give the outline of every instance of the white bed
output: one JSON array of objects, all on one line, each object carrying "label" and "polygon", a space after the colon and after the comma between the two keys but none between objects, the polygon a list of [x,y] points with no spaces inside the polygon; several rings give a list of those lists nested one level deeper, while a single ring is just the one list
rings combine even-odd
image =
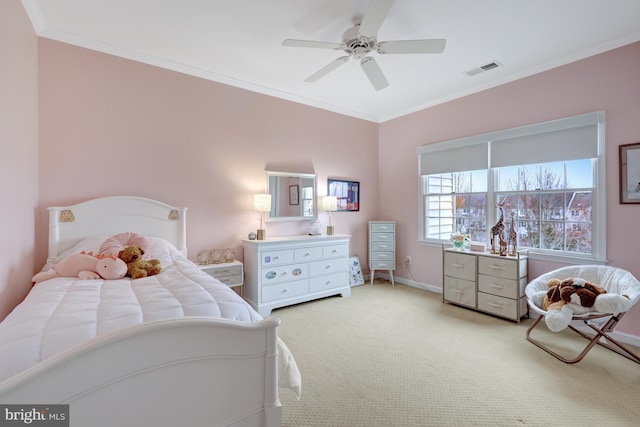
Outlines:
[{"label": "white bed", "polygon": [[54,278],[36,284],[28,296],[0,325],[0,401],[4,404],[69,404],[71,426],[207,426],[226,425],[249,426],[281,426],[281,408],[278,397],[278,385],[287,387],[300,396],[300,378],[298,369],[286,346],[277,336],[278,319],[272,317],[264,319],[228,287],[203,272],[186,258],[186,210],[148,199],[133,197],[108,197],[88,201],[73,206],[49,208],[49,255],[45,269],[66,256],[84,250],[97,250],[104,239],[122,232],[132,232],[149,237],[151,242],[150,257],[160,259],[163,271],[159,275],[135,280],[82,280],[75,278]]}]

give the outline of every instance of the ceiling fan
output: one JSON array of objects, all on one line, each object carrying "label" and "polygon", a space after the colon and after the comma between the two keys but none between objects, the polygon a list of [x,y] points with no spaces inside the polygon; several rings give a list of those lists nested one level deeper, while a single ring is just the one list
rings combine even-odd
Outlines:
[{"label": "ceiling fan", "polygon": [[352,58],[360,61],[362,68],[376,91],[382,90],[389,85],[387,80],[375,59],[371,56],[367,56],[371,51],[375,51],[379,54],[410,54],[443,53],[446,43],[446,39],[401,40],[393,41],[377,41],[377,33],[395,0],[371,0],[363,17],[357,17],[353,19],[354,26],[343,32],[342,43],[305,40],[287,39],[282,42],[282,46],[297,47],[305,47],[340,50],[348,54],[338,58],[307,78],[304,82],[315,82]]}]

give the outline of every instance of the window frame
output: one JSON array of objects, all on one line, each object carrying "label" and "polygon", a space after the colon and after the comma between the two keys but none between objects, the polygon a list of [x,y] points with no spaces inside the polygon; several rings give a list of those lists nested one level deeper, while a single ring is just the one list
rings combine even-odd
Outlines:
[{"label": "window frame", "polygon": [[[498,195],[506,193],[497,189],[495,168],[491,164],[491,155],[492,143],[513,138],[542,137],[547,133],[568,130],[582,126],[595,125],[597,155],[592,163],[593,187],[591,220],[592,226],[592,254],[585,254],[536,248],[527,248],[531,258],[552,261],[578,264],[587,262],[597,264],[606,264],[606,167],[605,144],[605,111],[591,113],[504,130],[421,146],[417,148],[418,158],[419,199],[418,208],[419,212],[418,241],[419,245],[440,246],[449,240],[426,238],[427,224],[425,205],[428,194],[423,186],[424,168],[422,159],[424,155],[449,152],[458,154],[467,147],[486,143],[489,160],[487,168],[486,219],[487,225],[496,223],[499,215],[497,209],[490,209],[489,206],[496,206]],[[489,241],[489,225],[485,241]],[[567,189],[572,192],[579,189]],[[559,158],[555,161],[568,160]],[[440,169],[437,173],[443,173]]]}]

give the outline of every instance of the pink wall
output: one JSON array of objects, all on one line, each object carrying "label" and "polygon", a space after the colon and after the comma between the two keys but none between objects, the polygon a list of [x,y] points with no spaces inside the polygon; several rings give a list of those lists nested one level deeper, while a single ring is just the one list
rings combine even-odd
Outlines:
[{"label": "pink wall", "polygon": [[[40,195],[36,233],[37,261],[44,262],[46,255],[46,206],[75,203],[89,198],[120,194],[144,196],[188,208],[188,247],[191,260],[201,249],[241,247],[240,240],[259,227],[259,214],[253,211],[253,194],[265,191],[265,166],[280,171],[315,172],[318,176],[318,194],[326,194],[326,177],[350,178],[362,182],[364,204],[359,213],[338,213],[333,216],[336,233],[352,234],[351,253],[365,259],[367,239],[365,223],[377,214],[377,125],[372,123],[221,84],[45,39],[39,39],[40,98]],[[266,229],[269,236],[307,233],[309,222],[267,223]],[[324,225],[329,221],[325,212],[319,216]]]},{"label": "pink wall", "polygon": [[[337,233],[352,234],[351,253],[359,256],[366,271],[367,244],[366,221],[374,219],[396,219],[398,226],[398,260],[412,254],[414,263],[411,273],[400,266],[396,275],[430,285],[441,286],[441,254],[438,248],[418,245],[418,189],[416,149],[419,145],[599,110],[607,110],[607,217],[608,254],[612,264],[626,268],[640,276],[637,254],[629,248],[639,241],[640,229],[636,226],[640,205],[618,205],[617,146],[640,141],[640,42],[632,45],[390,121],[380,125],[44,39],[37,40],[19,1],[0,2],[0,93],[0,135],[6,155],[0,161],[2,199],[13,209],[6,209],[0,227],[5,243],[0,263],[0,319],[27,292],[32,271],[41,266],[46,255],[46,206],[76,203],[88,198],[131,193],[189,207],[189,249],[192,260],[200,249],[240,245],[239,240],[258,227],[258,215],[251,210],[253,193],[264,191],[264,168],[318,173],[319,195],[326,194],[326,177],[361,180],[361,212],[332,214]],[[307,223],[271,223],[266,226],[269,236],[306,233]],[[621,330],[640,337],[640,308],[636,307],[623,321]],[[557,266],[552,263],[531,261],[532,277]],[[328,223],[326,212],[319,215],[324,224]]]},{"label": "pink wall", "polygon": [[[640,264],[637,250],[632,250],[640,241],[640,229],[637,225],[640,214],[640,205],[619,205],[618,200],[618,145],[640,142],[640,42],[631,45],[456,100],[381,124],[379,140],[380,152],[379,196],[381,201],[379,211],[381,218],[395,219],[398,223],[398,259],[402,260],[408,255],[413,255],[412,275],[402,266],[397,272],[398,276],[430,285],[442,287],[442,256],[439,248],[418,245],[418,177],[416,148],[421,145],[601,110],[606,110],[607,221],[607,254],[611,264],[631,271],[635,276],[640,277]],[[640,307],[636,306],[621,322],[620,330],[640,337]],[[530,261],[530,278],[559,266],[550,262]]]},{"label": "pink wall", "polygon": [[30,288],[34,265],[34,221],[38,195],[38,162],[37,37],[20,1],[0,1],[0,142],[2,149],[0,160],[0,199],[2,203],[2,212],[0,224],[0,234],[2,241],[0,248],[0,321],[4,318],[15,305],[22,300]]}]

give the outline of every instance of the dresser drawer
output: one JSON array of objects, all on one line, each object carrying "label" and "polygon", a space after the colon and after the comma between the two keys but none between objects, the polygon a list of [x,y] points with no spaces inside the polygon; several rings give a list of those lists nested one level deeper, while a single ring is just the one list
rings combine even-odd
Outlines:
[{"label": "dresser drawer", "polygon": [[289,282],[271,285],[262,287],[261,292],[261,302],[266,303],[307,294],[309,291],[308,280],[298,280]]},{"label": "dresser drawer", "polygon": [[371,232],[373,233],[370,233],[370,238],[371,242],[394,242],[394,233],[375,232]]},{"label": "dresser drawer", "polygon": [[294,252],[291,248],[286,250],[279,250],[265,251],[261,253],[261,265],[266,266],[284,264],[294,262]]},{"label": "dresser drawer", "polygon": [[518,281],[511,279],[506,279],[504,278],[479,274],[478,279],[478,291],[503,297],[514,299],[518,297]]},{"label": "dresser drawer", "polygon": [[395,265],[395,260],[386,261],[382,260],[370,260],[369,265],[370,263],[369,268],[372,270],[395,270],[396,266]]},{"label": "dresser drawer", "polygon": [[381,242],[373,241],[370,246],[370,250],[371,252],[380,251],[394,251],[395,247],[394,242],[387,242],[389,241]]},{"label": "dresser drawer", "polygon": [[226,276],[217,277],[216,279],[223,283],[227,285],[233,285],[242,284],[243,282],[243,278],[241,274],[238,275]]},{"label": "dresser drawer", "polygon": [[383,222],[373,223],[372,221],[371,226],[371,232],[388,232],[392,233],[395,232],[395,224],[392,222]]},{"label": "dresser drawer", "polygon": [[479,256],[478,264],[478,272],[482,274],[499,277],[510,279],[517,279],[517,264],[516,260],[503,259],[494,257]]},{"label": "dresser drawer", "polygon": [[325,258],[348,257],[349,253],[349,246],[346,244],[336,244],[334,245],[328,245],[323,247],[323,257]]},{"label": "dresser drawer", "polygon": [[475,282],[476,278],[476,257],[477,256],[459,253],[445,252],[444,255],[445,259],[444,268],[444,275],[469,281]]},{"label": "dresser drawer", "polygon": [[476,307],[476,289],[475,282],[449,277],[444,277],[444,299],[448,301],[474,308]]},{"label": "dresser drawer", "polygon": [[348,269],[348,259],[344,258],[337,259],[330,259],[310,262],[310,275],[315,276],[334,273],[339,272],[346,272]]},{"label": "dresser drawer", "polygon": [[379,261],[377,260],[386,261],[394,261],[395,259],[395,252],[371,252],[370,255],[370,259],[374,261]]},{"label": "dresser drawer", "polygon": [[265,285],[287,281],[298,280],[308,278],[308,264],[304,263],[291,265],[266,267],[261,269],[262,284]]},{"label": "dresser drawer", "polygon": [[310,292],[317,292],[343,286],[346,281],[348,281],[348,277],[346,272],[337,273],[315,277],[310,278]]},{"label": "dresser drawer", "polygon": [[294,252],[294,257],[296,262],[307,261],[319,259],[323,259],[323,247],[319,246],[314,247],[296,248]]},{"label": "dresser drawer", "polygon": [[205,272],[211,276],[221,280],[222,277],[231,276],[242,276],[242,267],[241,263],[236,265],[224,266],[225,267],[220,266],[220,267],[213,266],[209,268],[203,266],[201,269]]},{"label": "dresser drawer", "polygon": [[520,312],[522,317],[527,311],[526,302],[526,298],[522,298],[519,300],[505,298],[480,292],[478,294],[478,309],[503,317],[515,320],[518,320],[518,312],[517,314],[518,304],[520,304]]}]

